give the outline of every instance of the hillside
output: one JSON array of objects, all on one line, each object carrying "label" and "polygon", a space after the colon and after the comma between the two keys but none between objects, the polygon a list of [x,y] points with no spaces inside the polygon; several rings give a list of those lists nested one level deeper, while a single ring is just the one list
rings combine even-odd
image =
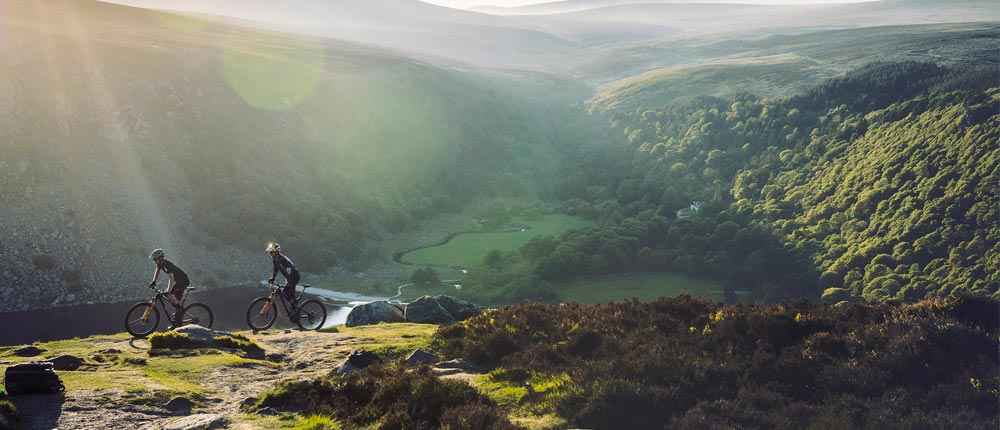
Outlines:
[{"label": "hillside", "polygon": [[0,311],[24,310],[52,305],[123,300],[140,293],[152,269],[145,256],[159,246],[200,285],[215,286],[259,279],[271,269],[260,245],[278,239],[289,249],[305,250],[296,261],[309,271],[318,271],[336,264],[361,267],[390,253],[375,243],[382,235],[406,228],[413,220],[499,191],[500,178],[519,177],[527,191],[545,183],[552,155],[587,143],[588,128],[578,126],[583,115],[569,104],[584,91],[578,85],[547,76],[450,69],[369,46],[344,41],[278,33],[212,21],[208,22],[97,2],[49,2],[43,10],[28,2],[5,2],[0,21],[0,56],[9,60],[0,64],[0,142],[4,149],[0,179],[5,204],[0,206],[4,235],[15,239],[0,244],[0,257],[9,262],[0,273]]},{"label": "hillside", "polygon": [[[66,384],[66,393],[0,398],[0,415],[12,404],[19,414],[18,429],[160,427],[192,417],[209,417],[238,429],[393,428],[477,430],[586,428],[681,429],[906,428],[919,425],[988,428],[997,426],[997,301],[971,297],[936,300],[909,305],[868,303],[817,307],[808,303],[728,306],[686,296],[643,303],[548,306],[531,303],[505,308],[450,326],[393,324],[303,332],[277,330],[241,334],[263,349],[263,357],[227,349],[149,349],[148,341],[109,336],[36,344],[42,351],[34,358],[16,356],[16,347],[0,347],[3,364],[68,354],[84,359],[79,369],[58,372]],[[331,371],[358,348],[376,352],[387,362],[342,376]],[[455,367],[455,362],[412,368],[400,363],[416,347],[476,364]]]},{"label": "hillside", "polygon": [[[629,149],[581,160],[593,169],[623,171],[604,184],[609,192],[589,195],[583,191],[601,182],[579,175],[560,187],[569,195],[598,202],[611,196],[615,201],[602,204],[597,215],[601,229],[562,238],[549,245],[551,262],[540,259],[536,271],[554,267],[561,277],[589,271],[575,262],[574,252],[583,251],[596,240],[613,246],[616,264],[605,269],[612,272],[637,268],[678,271],[726,280],[731,289],[747,288],[773,301],[786,294],[835,301],[854,298],[911,300],[965,293],[998,294],[997,262],[1000,257],[1000,232],[996,224],[998,140],[997,76],[995,66],[951,68],[920,62],[874,63],[788,98],[770,99],[749,95],[726,98],[705,97],[632,111],[608,110],[608,114],[630,139]],[[687,220],[674,214],[691,200],[705,202],[696,216]]]},{"label": "hillside", "polygon": [[[754,39],[715,41],[688,47],[664,47],[659,50],[642,52],[641,59],[666,58],[678,64],[643,73],[603,85],[591,103],[598,109],[616,108],[630,110],[668,104],[676,100],[685,100],[701,96],[733,97],[742,93],[750,93],[763,97],[775,98],[791,96],[862,65],[877,61],[924,60],[952,66],[986,66],[995,62],[995,52],[990,47],[999,28],[994,24],[947,24],[943,25],[913,25],[813,32],[808,34],[778,35]],[[627,58],[601,66],[611,69],[638,63],[636,58]]]}]

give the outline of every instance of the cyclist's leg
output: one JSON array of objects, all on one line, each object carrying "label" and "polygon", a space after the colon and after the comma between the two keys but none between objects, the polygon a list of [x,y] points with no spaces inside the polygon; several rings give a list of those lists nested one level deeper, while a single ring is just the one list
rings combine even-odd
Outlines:
[{"label": "cyclist's leg", "polygon": [[186,288],[189,284],[189,282],[179,282],[174,284],[168,294],[171,294],[175,297],[177,304],[174,305],[174,311],[173,325],[175,328],[181,326],[183,321],[183,306],[179,305],[182,303],[182,298]]},{"label": "cyclist's leg", "polygon": [[296,272],[290,274],[286,280],[286,284],[284,287],[284,292],[290,303],[293,307],[297,305],[297,300],[295,292],[295,287],[300,279],[300,275]]}]

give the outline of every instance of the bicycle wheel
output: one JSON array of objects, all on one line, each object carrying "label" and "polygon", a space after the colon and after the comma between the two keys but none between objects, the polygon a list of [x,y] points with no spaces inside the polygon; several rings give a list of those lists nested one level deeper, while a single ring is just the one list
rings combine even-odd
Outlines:
[{"label": "bicycle wheel", "polygon": [[211,328],[214,321],[213,313],[208,306],[202,303],[194,303],[185,307],[182,321],[183,325],[195,324],[207,328]]},{"label": "bicycle wheel", "polygon": [[296,324],[303,330],[315,330],[323,327],[327,316],[327,311],[325,307],[319,300],[313,299],[309,299],[302,303],[297,311],[295,319]]},{"label": "bicycle wheel", "polygon": [[247,324],[254,330],[264,330],[270,328],[275,322],[277,318],[277,308],[273,300],[268,297],[259,297],[252,302],[249,307],[247,313]]},{"label": "bicycle wheel", "polygon": [[158,309],[149,302],[136,304],[130,308],[126,315],[125,320],[126,330],[135,337],[145,337],[156,330],[159,323],[160,317]]}]

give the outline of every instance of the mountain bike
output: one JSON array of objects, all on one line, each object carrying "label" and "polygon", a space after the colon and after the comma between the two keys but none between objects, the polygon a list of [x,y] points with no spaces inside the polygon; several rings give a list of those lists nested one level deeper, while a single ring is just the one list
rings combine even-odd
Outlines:
[{"label": "mountain bike", "polygon": [[[287,301],[282,287],[272,282],[268,284],[271,292],[268,296],[257,298],[251,302],[247,312],[247,323],[253,330],[258,331],[270,328],[276,321],[278,314],[277,297],[291,321],[304,330],[315,330],[323,327],[327,317],[327,311],[325,305],[317,299],[310,299],[306,300],[295,307],[291,307]],[[298,297],[299,301],[304,295],[305,289],[310,288],[309,284],[300,284],[304,288]]]},{"label": "mountain bike", "polygon": [[[158,328],[160,318],[160,313],[155,303],[159,303],[165,314],[172,319],[173,311],[168,309],[167,304],[172,310],[173,306],[165,297],[168,293],[162,292],[151,286],[150,288],[156,291],[155,297],[146,302],[136,304],[130,308],[126,315],[125,322],[126,330],[135,337],[146,337]],[[183,310],[182,325],[196,324],[211,329],[214,319],[211,309],[203,303],[193,303],[185,307],[184,303],[187,297],[187,293],[195,289],[194,287],[187,287],[180,303]]]}]

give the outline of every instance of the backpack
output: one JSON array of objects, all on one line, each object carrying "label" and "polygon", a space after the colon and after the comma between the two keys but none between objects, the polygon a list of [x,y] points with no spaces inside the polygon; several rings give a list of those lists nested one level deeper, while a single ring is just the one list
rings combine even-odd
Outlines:
[{"label": "backpack", "polygon": [[51,362],[33,362],[14,365],[7,368],[5,372],[4,384],[7,392],[11,395],[39,393],[54,393],[66,390],[63,383],[55,372]]}]

